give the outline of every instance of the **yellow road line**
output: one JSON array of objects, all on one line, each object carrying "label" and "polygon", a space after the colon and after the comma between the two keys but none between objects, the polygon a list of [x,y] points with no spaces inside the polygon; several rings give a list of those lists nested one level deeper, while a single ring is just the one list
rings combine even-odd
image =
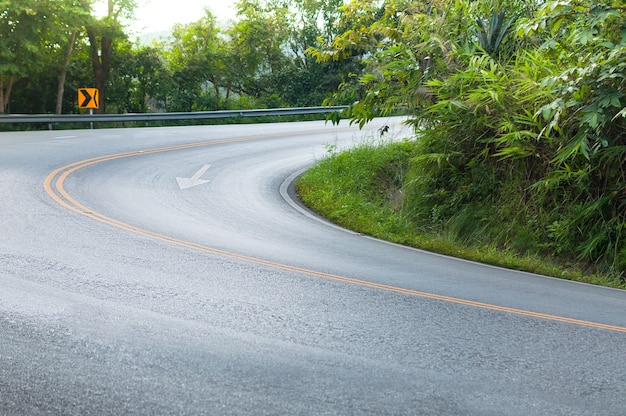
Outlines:
[{"label": "yellow road line", "polygon": [[501,306],[458,298],[413,290],[308,269],[275,262],[215,248],[175,238],[137,227],[109,217],[94,211],[77,201],[67,193],[64,187],[65,180],[76,171],[98,163],[129,157],[180,150],[213,145],[255,140],[266,138],[275,137],[279,135],[264,135],[202,142],[138,151],[128,152],[97,157],[75,162],[61,167],[50,173],[46,178],[43,185],[46,193],[55,201],[65,208],[100,222],[143,236],[155,239],[187,248],[282,270],[289,271],[366,287],[462,305],[575,325],[626,333],[626,327],[605,324]]}]

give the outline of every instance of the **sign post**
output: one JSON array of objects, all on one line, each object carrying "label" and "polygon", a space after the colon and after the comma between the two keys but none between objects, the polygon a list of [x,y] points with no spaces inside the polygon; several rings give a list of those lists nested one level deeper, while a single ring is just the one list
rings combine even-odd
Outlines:
[{"label": "sign post", "polygon": [[[84,108],[89,109],[89,114],[93,116],[93,109],[99,109],[99,90],[96,88],[78,88],[78,104],[79,108]],[[90,122],[90,128],[93,129],[93,122]]]}]

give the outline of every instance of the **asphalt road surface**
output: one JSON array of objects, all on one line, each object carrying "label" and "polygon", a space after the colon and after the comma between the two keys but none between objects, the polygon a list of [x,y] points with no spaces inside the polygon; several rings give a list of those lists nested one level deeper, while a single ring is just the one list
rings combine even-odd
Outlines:
[{"label": "asphalt road surface", "polygon": [[0,415],[326,415],[626,415],[626,292],[490,267],[393,245],[328,225],[298,205],[290,188],[295,174],[333,149],[381,140],[379,127],[391,125],[385,140],[404,135],[397,119],[377,120],[363,131],[345,124],[336,127],[320,122],[248,125],[0,133]]}]

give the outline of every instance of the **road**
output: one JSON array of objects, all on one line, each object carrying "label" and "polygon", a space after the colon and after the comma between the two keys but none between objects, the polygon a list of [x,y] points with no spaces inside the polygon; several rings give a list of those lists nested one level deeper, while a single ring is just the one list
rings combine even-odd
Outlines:
[{"label": "road", "polygon": [[363,131],[347,124],[332,126],[321,122],[245,125],[0,133],[0,414],[5,415],[478,415],[626,415],[626,292],[485,266],[386,243],[327,224],[298,205],[290,186],[296,174],[332,149],[381,140],[378,128],[385,124],[392,126],[385,140],[405,134],[395,119],[377,120]]}]

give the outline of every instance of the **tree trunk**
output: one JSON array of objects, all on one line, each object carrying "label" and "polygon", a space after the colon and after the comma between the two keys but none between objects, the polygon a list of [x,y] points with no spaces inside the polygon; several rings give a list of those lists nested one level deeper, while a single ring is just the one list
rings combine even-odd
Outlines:
[{"label": "tree trunk", "polygon": [[4,93],[3,76],[4,75],[0,74],[0,114],[4,114]]},{"label": "tree trunk", "polygon": [[67,68],[69,67],[71,55],[76,37],[78,31],[73,31],[68,42],[68,46],[65,58],[64,65],[62,69],[59,77],[57,93],[56,110],[56,114],[61,114],[62,110],[62,106],[64,91],[64,86],[67,72]]},{"label": "tree trunk", "polygon": [[103,114],[105,109],[106,83],[110,73],[110,60],[112,53],[112,48],[113,40],[103,36],[99,45],[95,32],[93,28],[87,28],[87,32],[91,47],[90,50],[90,54],[97,90],[98,88],[100,107],[94,111],[98,114]]},{"label": "tree trunk", "polygon": [[4,114],[5,110],[8,105],[12,88],[13,82],[13,75],[8,76],[8,80],[5,88],[4,83],[4,78],[2,74],[0,74],[0,114]]}]

